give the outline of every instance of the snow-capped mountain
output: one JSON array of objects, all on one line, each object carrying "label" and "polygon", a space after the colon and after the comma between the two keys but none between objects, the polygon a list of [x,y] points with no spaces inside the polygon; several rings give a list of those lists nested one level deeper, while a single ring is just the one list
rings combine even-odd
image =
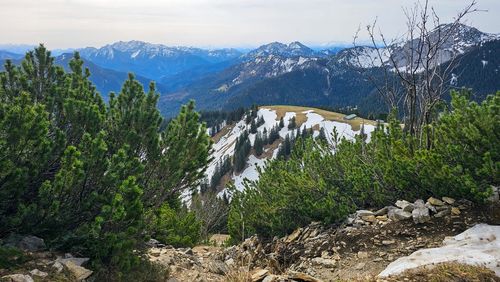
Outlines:
[{"label": "snow-capped mountain", "polygon": [[314,57],[304,57],[300,56],[296,57],[286,57],[271,55],[266,56],[261,56],[257,57],[253,60],[249,60],[238,65],[238,75],[233,79],[229,85],[225,84],[229,87],[237,85],[249,79],[256,78],[269,78],[274,77],[297,70],[311,67],[318,58]]},{"label": "snow-capped mountain", "polygon": [[172,47],[159,44],[155,44],[135,40],[131,41],[120,41],[100,48],[88,47],[80,50],[82,56],[93,57],[102,57],[108,59],[112,59],[117,51],[124,53],[129,55],[130,59],[135,60],[143,58],[147,58],[151,59],[157,57],[177,57],[187,55],[195,55],[206,59],[210,59],[215,61],[231,59],[241,55],[239,51],[235,49],[222,49],[208,50],[197,48],[180,46]]},{"label": "snow-capped mountain", "polygon": [[[352,140],[354,136],[364,132],[369,140],[371,132],[376,128],[376,122],[355,117],[357,118],[348,121],[343,119],[344,115],[313,108],[301,107],[271,106],[264,106],[259,109],[254,122],[261,118],[265,121],[257,129],[257,133],[249,134],[248,138],[250,145],[254,145],[257,134],[263,135],[270,132],[274,127],[278,128],[280,118],[283,117],[284,127],[279,129],[279,138],[274,143],[265,146],[263,154],[258,157],[253,149],[248,156],[245,167],[242,172],[236,173],[233,171],[229,172],[230,178],[234,183],[237,189],[244,189],[244,179],[253,180],[258,180],[258,167],[264,167],[267,160],[276,158],[280,147],[287,136],[296,136],[302,132],[304,128],[312,130],[314,137],[319,137],[321,128],[324,130],[325,136],[330,143],[333,144],[332,135],[334,128],[338,132],[340,137]],[[236,141],[244,132],[250,130],[250,123],[246,124],[246,116],[240,121],[233,124],[227,125],[221,130],[214,143],[212,156],[213,160],[209,165],[206,172],[207,179],[210,179],[214,173],[218,164],[220,165],[221,161],[227,158],[232,159],[235,153]],[[292,117],[298,121],[296,128],[288,128]],[[224,193],[223,189],[220,194]],[[223,186],[223,183],[218,186]]]},{"label": "snow-capped mountain", "polygon": [[[362,113],[368,114],[381,109],[383,105],[372,82],[352,66],[360,65],[365,68],[376,66],[387,65],[390,53],[401,65],[404,61],[401,56],[412,43],[407,42],[399,45],[394,45],[387,48],[357,47],[344,49],[333,56],[290,56],[289,45],[274,43],[262,46],[244,56],[245,60],[221,71],[213,73],[201,80],[195,81],[179,90],[168,94],[160,99],[160,109],[167,115],[177,110],[179,104],[194,98],[203,109],[233,109],[240,106],[248,107],[253,104],[293,104],[298,105],[340,107],[357,106]],[[439,63],[445,63],[452,53],[457,56],[456,74],[463,73],[457,77],[455,87],[473,87],[478,98],[491,93],[489,84],[481,83],[487,79],[496,88],[500,81],[490,80],[488,73],[496,73],[500,66],[496,63],[499,50],[496,42],[500,42],[498,35],[484,33],[472,27],[460,25],[450,33],[438,55]],[[383,78],[382,70],[370,69],[373,76]],[[436,32],[447,33],[446,29],[451,25],[442,25]],[[479,69],[484,74],[479,80],[475,75]],[[467,80],[465,76],[475,77],[475,80]],[[382,61],[378,59],[378,51],[381,55]],[[468,56],[480,52],[475,56]],[[478,70],[474,69],[477,63]],[[468,85],[463,83],[469,81]]]},{"label": "snow-capped mountain", "polygon": [[[475,28],[462,24],[443,24],[436,27],[430,34],[429,39],[432,45],[439,40],[441,48],[432,56],[431,63],[434,66],[442,64],[457,56],[468,52],[474,48],[487,42],[500,39],[500,34],[490,34],[482,32]],[[362,68],[379,67],[383,65],[392,66],[391,57],[399,68],[403,68],[410,65],[408,54],[422,46],[419,38],[391,45],[386,48],[376,48],[369,46],[361,46],[345,49],[339,52],[337,56],[337,61],[349,65]],[[426,54],[428,49],[424,43],[422,53]],[[419,59],[414,58],[415,61]]]},{"label": "snow-capped mountain", "polygon": [[231,88],[249,81],[258,80],[275,77],[297,70],[309,68],[317,67],[315,62],[326,55],[311,49],[299,42],[293,42],[287,45],[279,42],[274,42],[262,46],[242,56],[243,60],[240,64],[235,65],[222,74],[229,75],[219,84],[214,86],[212,90],[216,90],[220,92],[228,92]]},{"label": "snow-capped mountain", "polygon": [[82,57],[100,66],[119,71],[131,72],[157,80],[172,75],[198,67],[203,67],[228,61],[241,57],[241,53],[235,49],[204,50],[204,49],[188,47],[171,47],[160,44],[155,44],[139,41],[121,41],[98,48],[89,47],[78,50]]},{"label": "snow-capped mountain", "polygon": [[276,42],[270,43],[262,46],[250,52],[243,56],[246,59],[252,59],[260,57],[266,57],[271,55],[283,57],[287,58],[294,57],[318,57],[323,56],[323,54],[315,51],[310,48],[299,42],[295,41],[290,43],[287,45],[282,43]]}]

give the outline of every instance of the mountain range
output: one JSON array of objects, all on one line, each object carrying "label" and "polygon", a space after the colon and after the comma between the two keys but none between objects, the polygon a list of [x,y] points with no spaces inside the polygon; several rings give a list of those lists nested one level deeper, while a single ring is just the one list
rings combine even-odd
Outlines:
[{"label": "mountain range", "polygon": [[[90,47],[77,49],[91,72],[91,79],[106,99],[110,91],[118,92],[129,71],[135,73],[138,80],[146,87],[150,81],[155,81],[160,95],[159,108],[164,116],[169,117],[175,115],[180,105],[191,99],[196,100],[199,109],[228,110],[242,106],[280,104],[315,106],[339,108],[344,107],[356,108],[364,114],[380,111],[381,102],[376,95],[375,87],[355,68],[363,68],[374,77],[381,75],[381,67],[389,65],[387,54],[391,53],[398,66],[406,64],[404,54],[417,43],[415,40],[377,49],[367,46],[331,48],[327,50],[312,49],[299,42],[293,42],[286,44],[275,42],[264,45],[256,49],[245,52],[230,48],[209,50],[190,47],[172,47],[138,41],[118,42],[98,48]],[[493,91],[500,88],[499,70],[500,38],[499,34],[487,34],[467,25],[460,25],[446,40],[443,48],[439,52],[437,64],[446,64],[451,57],[458,56],[457,65],[453,71],[453,87],[472,87],[476,96],[480,98]],[[0,45],[0,60],[11,59],[17,64],[23,56],[17,50],[25,50],[11,45],[2,50]],[[71,53],[61,53],[57,50],[56,63],[67,67]],[[441,25],[436,29],[436,33],[446,31],[452,25]],[[381,53],[384,60],[380,61],[377,57],[377,51]]]}]

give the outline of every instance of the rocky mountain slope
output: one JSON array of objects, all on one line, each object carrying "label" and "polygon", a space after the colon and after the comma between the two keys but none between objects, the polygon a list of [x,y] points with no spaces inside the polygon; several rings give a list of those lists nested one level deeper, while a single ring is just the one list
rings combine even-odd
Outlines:
[{"label": "rocky mountain slope", "polygon": [[[476,47],[488,42],[500,39],[500,34],[494,34],[484,33],[473,27],[462,24],[455,25],[451,24],[442,24],[434,29],[430,34],[430,40],[432,45],[441,40],[441,48],[436,54],[433,64],[438,65],[445,63],[456,56],[464,54],[470,51]],[[391,46],[377,48],[368,46],[361,46],[340,51],[337,57],[338,61],[354,66],[365,68],[385,66],[393,67],[389,56],[391,56],[398,67],[403,67],[409,64],[407,56],[410,50],[418,48],[421,40],[417,38],[406,42],[392,44]],[[429,50],[424,48],[424,53]]]},{"label": "rocky mountain slope", "polygon": [[[241,243],[230,247],[223,247],[229,237],[221,234],[212,235],[210,245],[200,245],[193,248],[176,248],[164,245],[153,239],[146,244],[150,247],[146,256],[157,268],[153,271],[161,271],[155,277],[165,276],[163,281],[196,281],[275,282],[288,281],[292,282],[351,281],[426,281],[433,278],[439,281],[500,281],[500,205],[497,186],[486,204],[476,205],[466,200],[458,200],[447,197],[410,202],[402,200],[381,209],[371,210],[359,210],[352,214],[344,221],[334,225],[326,226],[316,222],[300,228],[284,237],[269,239],[252,236]],[[96,281],[92,271],[88,269],[89,259],[68,254],[55,253],[48,250],[43,240],[37,237],[12,235],[0,243],[4,246],[14,246],[22,250],[22,261],[15,269],[0,269],[0,281]]]},{"label": "rocky mountain slope", "polygon": [[242,56],[246,59],[253,59],[261,57],[266,57],[271,55],[288,58],[295,57],[318,57],[323,56],[323,53],[315,51],[301,43],[297,41],[287,44],[289,45],[278,42],[275,42],[264,45]]},{"label": "rocky mountain slope", "polygon": [[[270,240],[253,236],[238,245],[226,248],[216,246],[199,246],[192,249],[175,249],[168,246],[156,245],[149,251],[150,260],[169,267],[172,276],[179,281],[340,281],[418,281],[432,272],[428,267],[433,265],[445,272],[448,280],[438,281],[478,281],[483,276],[484,281],[500,281],[500,268],[497,263],[500,256],[498,249],[500,242],[500,208],[497,194],[492,204],[481,206],[474,206],[471,202],[444,197],[442,199],[430,198],[426,201],[418,200],[413,203],[402,200],[379,210],[360,210],[350,216],[346,221],[333,226],[324,226],[319,223],[312,223],[305,227],[297,229],[287,236]],[[406,270],[422,269],[420,273],[406,274]],[[468,268],[454,263],[474,266],[477,268]],[[452,280],[455,276],[465,280]]]}]

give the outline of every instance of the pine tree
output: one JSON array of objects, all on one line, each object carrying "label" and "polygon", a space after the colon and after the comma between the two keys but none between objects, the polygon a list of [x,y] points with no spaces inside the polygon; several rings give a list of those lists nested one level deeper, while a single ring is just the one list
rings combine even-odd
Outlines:
[{"label": "pine tree", "polygon": [[247,131],[244,131],[238,138],[235,145],[234,161],[234,168],[235,172],[241,172],[244,168],[246,164],[247,157],[251,149],[250,141],[249,140],[248,135],[249,135]]},{"label": "pine tree", "polygon": [[283,117],[281,117],[279,123],[279,127],[282,128],[284,127],[284,121]]},{"label": "pine tree", "polygon": [[254,148],[256,155],[256,156],[260,156],[263,153],[264,141],[261,133],[260,132],[256,135],[254,143]]},{"label": "pine tree", "polygon": [[[131,74],[118,95],[111,94],[108,108],[89,79],[90,75],[77,52],[69,64],[69,72],[54,64],[49,52],[42,46],[27,54],[20,68],[7,61],[4,72],[0,72],[0,211],[0,238],[8,232],[28,233],[45,238],[60,246],[72,246],[90,257],[95,266],[105,265],[110,269],[127,271],[139,261],[145,236],[155,233],[155,217],[167,202],[174,214],[182,211],[179,195],[201,184],[208,163],[211,144],[205,125],[201,124],[192,102],[182,107],[178,116],[169,122],[164,122],[157,108],[158,95],[152,83],[147,94]],[[184,232],[183,228],[196,231],[196,225],[180,224],[173,229],[171,235]]]},{"label": "pine tree", "polygon": [[294,115],[289,121],[288,128],[289,129],[295,129],[297,125],[296,124],[296,119]]},{"label": "pine tree", "polygon": [[250,131],[251,134],[256,134],[257,132],[257,125],[255,121],[256,120],[252,120],[251,122]]},{"label": "pine tree", "polygon": [[327,141],[327,138],[324,127],[323,126],[320,130],[320,132],[318,136],[319,140],[326,141]]}]

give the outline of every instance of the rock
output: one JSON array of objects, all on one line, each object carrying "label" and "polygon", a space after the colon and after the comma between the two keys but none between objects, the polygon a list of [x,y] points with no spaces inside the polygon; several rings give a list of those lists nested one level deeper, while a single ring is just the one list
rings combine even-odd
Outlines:
[{"label": "rock", "polygon": [[313,282],[320,282],[322,281],[304,273],[298,272],[290,272],[288,275],[288,279],[291,279],[292,281],[296,281]]},{"label": "rock", "polygon": [[443,206],[444,204],[444,202],[440,200],[433,197],[431,197],[426,201],[429,203],[434,206]]},{"label": "rock", "polygon": [[146,244],[147,246],[152,247],[159,247],[160,244],[161,246],[161,244],[158,240],[151,238]]},{"label": "rock", "polygon": [[311,260],[314,264],[315,263],[319,265],[322,265],[327,267],[332,268],[336,266],[336,261],[332,259],[324,258],[320,257],[316,257]]},{"label": "rock", "polygon": [[386,215],[389,209],[389,207],[387,206],[383,208],[378,210],[377,211],[373,213],[373,215],[378,216]]},{"label": "rock", "polygon": [[366,264],[362,262],[360,263],[358,263],[355,267],[356,270],[362,270],[365,266]]},{"label": "rock", "polygon": [[22,274],[13,274],[11,275],[7,275],[2,277],[2,281],[13,282],[34,282],[34,281],[31,276]]},{"label": "rock", "polygon": [[192,249],[191,248],[187,248],[184,252],[184,254],[189,255],[193,255],[194,254]]},{"label": "rock", "polygon": [[451,214],[454,215],[460,215],[461,213],[460,209],[456,207],[452,207],[451,210]]},{"label": "rock", "polygon": [[27,236],[23,236],[16,234],[10,234],[5,241],[5,245],[8,246],[16,247],[23,250],[33,252],[40,251],[46,248],[46,246],[43,239],[42,239],[38,237],[29,235]]},{"label": "rock", "polygon": [[382,243],[384,245],[390,245],[395,244],[395,240],[383,240]]},{"label": "rock", "polygon": [[232,258],[230,258],[226,260],[225,263],[226,265],[231,266],[234,264],[234,259]]},{"label": "rock", "polygon": [[[433,213],[437,213],[438,211],[438,209],[436,209],[440,206],[435,207],[437,206],[434,206],[431,204],[427,202],[426,204],[425,202],[425,207],[426,207]],[[446,206],[441,206],[444,207]]]},{"label": "rock", "polygon": [[492,192],[492,193],[487,199],[487,201],[491,203],[498,202],[500,201],[500,190],[498,186],[491,186]]},{"label": "rock", "polygon": [[77,281],[82,281],[92,275],[93,271],[87,269],[76,264],[72,261],[67,261],[63,263],[63,264],[68,271],[75,277]]},{"label": "rock", "polygon": [[367,216],[363,216],[360,218],[364,221],[368,222],[373,223],[377,221],[376,217],[373,215],[369,215]]},{"label": "rock", "polygon": [[269,275],[262,280],[262,282],[275,282],[280,281],[280,279],[281,277],[277,275],[271,275],[273,274]]},{"label": "rock", "polygon": [[353,225],[356,219],[356,218],[352,216],[348,216],[348,218],[346,220],[346,224],[349,225]]},{"label": "rock", "polygon": [[376,219],[380,221],[387,221],[388,219],[387,215],[382,215],[380,216],[376,216]]},{"label": "rock", "polygon": [[413,211],[412,212],[412,216],[414,223],[418,224],[420,223],[424,223],[430,220],[430,218],[429,209],[422,203],[415,204],[415,207]]},{"label": "rock", "polygon": [[372,211],[366,210],[360,210],[356,211],[356,213],[357,217],[361,217],[366,216],[374,215]]},{"label": "rock", "polygon": [[449,206],[437,206],[435,207],[434,207],[437,213],[438,212],[445,210],[449,210],[452,208]]},{"label": "rock", "polygon": [[296,240],[300,235],[302,231],[302,228],[299,228],[297,229],[291,234],[287,237],[285,241],[286,243],[290,243]]},{"label": "rock", "polygon": [[209,263],[208,266],[208,270],[209,272],[221,275],[225,275],[229,270],[227,265],[224,262],[217,260],[214,261]]},{"label": "rock", "polygon": [[398,209],[397,208],[389,210],[388,214],[388,218],[394,221],[406,220],[411,218],[412,216],[412,214],[401,209]]},{"label": "rock", "polygon": [[388,265],[386,269],[379,274],[378,278],[384,278],[392,275],[396,275],[409,269],[440,263],[453,262],[480,266],[488,268],[495,272],[497,276],[500,276],[500,264],[497,263],[500,261],[500,226],[496,226],[483,224],[479,224],[454,237],[445,239],[442,247],[425,249],[418,250],[409,256],[400,258]]},{"label": "rock", "polygon": [[150,255],[155,257],[159,257],[161,254],[161,249],[156,248],[152,248],[149,252]]},{"label": "rock", "polygon": [[405,200],[399,200],[396,202],[396,206],[400,208],[404,211],[411,212],[413,210],[414,206],[413,204]]},{"label": "rock", "polygon": [[37,269],[34,269],[30,271],[30,274],[34,276],[43,277],[41,278],[48,276],[48,273],[41,271]]},{"label": "rock", "polygon": [[65,263],[70,261],[77,265],[77,266],[81,266],[88,261],[89,261],[89,258],[81,258],[71,257],[67,257],[63,259],[61,258],[56,259],[56,262],[59,262],[64,265]]},{"label": "rock", "polygon": [[251,278],[252,282],[255,282],[263,280],[268,274],[270,270],[257,268],[251,272]]},{"label": "rock", "polygon": [[453,205],[455,203],[455,199],[448,197],[442,197],[442,201],[450,205]]},{"label": "rock", "polygon": [[360,259],[368,258],[368,254],[369,253],[360,251],[357,253],[357,257]]},{"label": "rock", "polygon": [[59,274],[63,269],[64,267],[61,262],[57,261],[52,265],[53,269],[54,267]]},{"label": "rock", "polygon": [[450,209],[444,209],[446,210],[442,210],[435,214],[434,216],[437,218],[445,217],[446,216],[450,214]]}]

